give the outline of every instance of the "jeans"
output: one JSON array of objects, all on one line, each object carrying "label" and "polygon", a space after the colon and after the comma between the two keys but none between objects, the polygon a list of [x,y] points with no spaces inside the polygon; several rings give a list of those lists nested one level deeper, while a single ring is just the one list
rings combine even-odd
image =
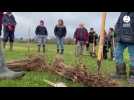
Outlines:
[{"label": "jeans", "polygon": [[9,42],[14,42],[14,37],[15,39],[14,34],[14,32],[6,32],[5,31],[4,36],[3,38],[4,42],[8,42],[9,39]]},{"label": "jeans", "polygon": [[77,56],[82,55],[83,54],[84,46],[84,41],[78,41],[76,45],[76,53],[75,51],[76,55]]},{"label": "jeans", "polygon": [[123,58],[123,54],[125,49],[128,48],[129,55],[131,67],[134,67],[134,45],[130,44],[126,44],[120,43],[118,42],[116,46],[115,53],[115,59],[117,64],[123,64],[124,62]]},{"label": "jeans", "polygon": [[47,36],[45,35],[38,35],[36,36],[37,44],[37,45],[41,46],[42,44],[42,46],[46,44],[47,40]]},{"label": "jeans", "polygon": [[60,50],[64,49],[64,37],[59,38],[61,37],[56,37],[57,43],[57,49],[62,49]]}]

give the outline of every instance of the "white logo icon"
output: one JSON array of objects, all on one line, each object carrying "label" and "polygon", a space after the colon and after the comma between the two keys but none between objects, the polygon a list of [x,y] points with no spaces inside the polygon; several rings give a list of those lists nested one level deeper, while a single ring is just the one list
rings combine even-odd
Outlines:
[{"label": "white logo icon", "polygon": [[130,17],[126,15],[126,16],[123,17],[123,21],[127,23],[131,22],[130,21]]}]

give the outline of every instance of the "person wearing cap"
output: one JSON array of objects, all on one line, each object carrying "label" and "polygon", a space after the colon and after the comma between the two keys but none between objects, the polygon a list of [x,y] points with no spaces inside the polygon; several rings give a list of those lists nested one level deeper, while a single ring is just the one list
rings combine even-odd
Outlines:
[{"label": "person wearing cap", "polygon": [[1,37],[2,29],[2,23],[3,13],[5,12],[0,12],[0,35]]},{"label": "person wearing cap", "polygon": [[63,54],[64,52],[64,39],[67,33],[66,26],[65,27],[64,22],[61,18],[60,20],[59,18],[58,23],[55,27],[54,29],[54,33],[56,37],[57,43],[57,53]]},{"label": "person wearing cap", "polygon": [[[89,41],[90,47],[89,45],[90,51],[90,55],[92,56],[97,54],[94,52],[96,52],[96,48],[98,36],[94,30],[94,28],[90,28],[89,37]],[[93,46],[94,44],[94,48],[95,50],[93,50]]]},{"label": "person wearing cap", "polygon": [[45,52],[45,47],[47,39],[48,33],[47,29],[44,25],[44,21],[42,20],[41,19],[40,23],[36,28],[35,33],[37,38],[38,52],[40,52],[41,45],[43,48],[43,52]]},{"label": "person wearing cap", "polygon": [[80,23],[78,29],[77,27],[74,33],[74,37],[75,43],[78,49],[80,46],[80,52],[77,51],[78,54],[76,55],[82,55],[83,54],[84,46],[85,45],[89,42],[88,41],[89,38],[87,29],[85,28],[83,23]]},{"label": "person wearing cap", "polygon": [[124,62],[123,57],[124,52],[127,47],[128,49],[128,51],[130,60],[129,69],[129,73],[128,82],[130,83],[134,83],[134,12],[121,12],[120,16],[119,17],[115,26],[116,40],[117,40],[115,52],[116,69],[116,71],[114,75],[113,74],[112,78],[117,79],[127,79],[126,63]]},{"label": "person wearing cap", "polygon": [[10,44],[10,48],[11,52],[13,49],[14,35],[16,25],[16,21],[14,15],[13,16],[12,12],[6,12],[6,14],[4,14],[2,21],[2,22],[4,29],[4,36],[3,41],[4,39],[3,43],[3,47],[6,48],[6,44],[8,41],[9,40]]}]

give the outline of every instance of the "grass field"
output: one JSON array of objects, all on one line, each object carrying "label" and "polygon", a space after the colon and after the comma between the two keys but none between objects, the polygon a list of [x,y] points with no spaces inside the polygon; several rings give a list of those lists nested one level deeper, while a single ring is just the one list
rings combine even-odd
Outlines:
[{"label": "grass field", "polygon": [[[51,73],[45,72],[27,72],[25,76],[22,79],[18,80],[1,80],[0,83],[0,87],[48,87],[48,85],[42,80],[46,79],[49,80],[53,82],[64,82],[67,86],[74,87],[83,87],[82,85],[77,83],[72,83],[74,82],[65,79],[59,76],[50,74]],[[15,43],[14,51],[12,51],[12,52],[8,50],[8,46],[4,51],[6,59],[6,61],[16,60],[17,59],[21,59],[25,58],[28,50],[27,47],[27,45],[23,43]],[[65,50],[64,59],[66,64],[71,64],[75,65],[76,57],[75,59],[74,52],[74,45],[65,45]],[[106,60],[103,62],[103,66],[101,68],[101,72],[105,75],[107,76],[113,73],[115,69],[114,67],[115,65],[114,61]],[[95,73],[96,71],[96,59],[89,56],[84,56],[83,59],[83,63],[85,63],[90,71],[91,72]],[[49,44],[48,46],[47,44],[47,48],[46,52],[48,57],[49,62],[51,62],[54,57],[55,57],[56,53],[56,45]],[[37,44],[32,44],[30,49],[30,53],[36,53],[37,50],[36,45]],[[120,81],[122,87],[123,86],[128,86],[127,81]],[[128,55],[126,51],[125,54],[125,60],[128,64]],[[85,54],[88,54],[86,51]]]}]

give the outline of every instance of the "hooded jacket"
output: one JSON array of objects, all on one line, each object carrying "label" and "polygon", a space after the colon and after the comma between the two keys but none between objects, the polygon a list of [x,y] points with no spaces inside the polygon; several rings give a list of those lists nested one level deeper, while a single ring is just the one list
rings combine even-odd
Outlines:
[{"label": "hooded jacket", "polygon": [[115,28],[115,32],[117,36],[117,41],[119,42],[131,44],[134,44],[134,12],[121,12],[121,13],[116,24]]},{"label": "hooded jacket", "polygon": [[[14,16],[13,15],[9,16],[6,14],[5,13],[2,19],[2,23],[4,27],[4,32],[11,31],[13,31],[14,32],[16,24],[16,21]],[[8,27],[9,26],[13,29],[9,29]]]},{"label": "hooded jacket", "polygon": [[43,26],[38,25],[35,31],[35,34],[38,35],[46,35],[47,37],[48,33],[48,32],[45,26],[41,27]]}]

